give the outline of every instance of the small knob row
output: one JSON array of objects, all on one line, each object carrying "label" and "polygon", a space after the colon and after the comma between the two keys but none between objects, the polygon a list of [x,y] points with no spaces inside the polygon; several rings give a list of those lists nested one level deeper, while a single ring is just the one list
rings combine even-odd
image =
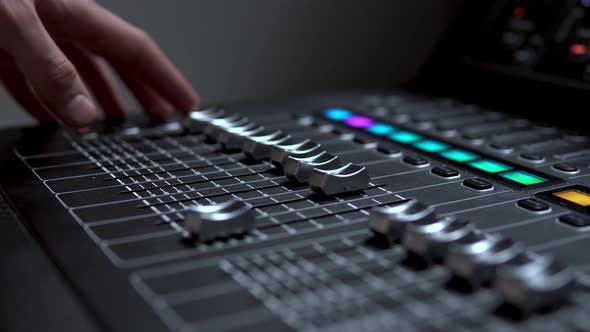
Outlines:
[{"label": "small knob row", "polygon": [[499,235],[486,233],[478,229],[471,223],[453,218],[438,218],[433,208],[411,199],[392,206],[374,208],[371,213],[368,226],[375,233],[386,238],[391,242],[400,242],[411,255],[416,255],[431,263],[443,261],[453,275],[476,287],[491,283],[506,302],[520,309],[524,312],[529,312],[559,303],[567,299],[574,289],[575,281],[574,274],[571,268],[560,264],[549,257],[537,255],[526,250],[522,244],[514,242]]},{"label": "small knob row", "polygon": [[308,183],[313,191],[326,195],[332,195],[368,189],[370,179],[368,170],[364,167],[349,163],[343,164],[339,158],[324,150],[321,145],[308,139],[296,141],[288,134],[280,130],[270,130],[261,125],[249,121],[247,117],[235,114],[231,114],[222,109],[215,109],[211,108],[190,113],[185,125],[190,132],[203,134],[210,140],[217,142],[226,150],[241,150],[247,157],[253,160],[269,160],[275,168],[284,171],[288,179],[300,183]]}]

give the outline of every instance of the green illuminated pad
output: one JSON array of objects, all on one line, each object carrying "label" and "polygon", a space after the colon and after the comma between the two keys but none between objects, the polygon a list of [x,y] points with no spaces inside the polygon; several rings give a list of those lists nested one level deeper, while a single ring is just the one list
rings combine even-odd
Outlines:
[{"label": "green illuminated pad", "polygon": [[422,139],[422,136],[411,132],[403,131],[393,132],[389,137],[393,140],[400,143],[409,144],[416,142]]},{"label": "green illuminated pad", "polygon": [[418,142],[414,143],[414,147],[415,147],[421,150],[432,153],[440,152],[449,148],[449,145],[438,141],[430,140],[423,140]]},{"label": "green illuminated pad", "polygon": [[445,151],[440,153],[440,155],[450,160],[461,163],[472,161],[479,158],[479,156],[478,155],[465,150],[453,149],[454,150]]},{"label": "green illuminated pad", "polygon": [[488,173],[498,173],[510,170],[512,169],[512,167],[496,161],[485,159],[481,160],[476,160],[468,163],[470,166]]},{"label": "green illuminated pad", "polygon": [[500,174],[500,176],[523,185],[528,186],[537,184],[547,182],[548,180],[539,176],[534,175],[524,171],[511,171],[504,173]]}]

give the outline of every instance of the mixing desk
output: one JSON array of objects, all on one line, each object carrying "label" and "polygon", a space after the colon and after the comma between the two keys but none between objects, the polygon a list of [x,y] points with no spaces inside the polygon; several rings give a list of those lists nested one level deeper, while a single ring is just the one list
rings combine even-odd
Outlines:
[{"label": "mixing desk", "polygon": [[[556,326],[583,329],[590,325],[590,294],[586,293],[590,258],[579,250],[590,245],[590,170],[589,138],[452,100],[398,93],[386,95],[356,95],[297,98],[284,103],[245,104],[206,108],[177,121],[152,126],[98,127],[83,133],[56,131],[46,134],[45,144],[17,143],[13,155],[19,183],[3,178],[6,191],[19,202],[19,209],[57,255],[56,260],[77,282],[79,288],[108,319],[126,329],[197,331],[313,330],[460,329],[555,331]],[[70,265],[71,249],[86,262],[83,269]],[[142,309],[132,321],[122,304]],[[25,191],[20,184],[25,177],[30,185]]]},{"label": "mixing desk", "polygon": [[[78,130],[55,127],[14,128],[1,130],[0,219],[4,257],[2,279],[1,324],[17,330],[134,331],[517,331],[590,331],[590,191],[590,139],[583,117],[587,75],[586,1],[503,1],[485,9],[485,21],[468,5],[446,43],[410,85],[385,91],[340,92],[207,106],[163,123],[152,123],[138,116],[117,124],[106,122]],[[467,41],[465,31],[478,36],[478,42],[457,47],[456,40]],[[484,23],[477,29],[464,28],[475,21]],[[26,243],[31,256],[19,255]]]}]

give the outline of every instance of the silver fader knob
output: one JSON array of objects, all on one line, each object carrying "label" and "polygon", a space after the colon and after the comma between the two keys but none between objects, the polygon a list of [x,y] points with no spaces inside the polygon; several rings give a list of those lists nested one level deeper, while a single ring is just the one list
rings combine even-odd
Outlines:
[{"label": "silver fader knob", "polygon": [[315,168],[322,169],[332,169],[341,167],[341,162],[338,157],[328,153],[328,152],[323,151],[313,156],[301,158],[290,156],[288,158],[284,165],[284,170],[285,174],[290,180],[301,183],[308,182]]},{"label": "silver fader knob", "polygon": [[568,298],[574,289],[575,285],[574,273],[571,268],[561,264],[551,258],[544,256],[540,256],[533,253],[526,253],[518,256],[518,258],[511,263],[498,269],[498,273],[495,281],[495,285],[505,302],[519,308],[522,312],[527,313],[543,308],[550,307],[559,304]]},{"label": "silver fader knob", "polygon": [[201,110],[190,112],[184,120],[184,125],[187,130],[192,133],[198,133],[202,132],[205,126],[213,120],[226,116],[226,112],[222,109],[218,108],[209,108]]},{"label": "silver fader knob", "polygon": [[300,158],[309,157],[321,151],[321,145],[317,143],[313,142],[309,139],[306,139],[300,142],[292,144],[276,145],[272,147],[271,154],[271,161],[273,165],[279,169],[283,167],[289,156],[299,157]]},{"label": "silver fader knob", "polygon": [[217,142],[222,145],[225,150],[235,150],[241,148],[246,137],[256,135],[264,131],[264,127],[255,123],[249,123],[243,126],[228,128],[217,135]]},{"label": "silver fader knob", "polygon": [[237,200],[231,200],[223,203],[212,205],[199,205],[193,206],[186,211],[185,216],[185,226],[188,231],[196,236],[199,241],[209,241],[219,237],[224,237],[243,234],[249,232],[254,226],[255,217],[253,211],[244,202]]},{"label": "silver fader knob", "polygon": [[288,144],[291,140],[291,135],[286,134],[279,130],[273,132],[260,135],[246,137],[242,146],[242,150],[246,155],[249,158],[256,160],[265,159],[270,157],[270,153],[273,146],[279,144]]},{"label": "silver fader knob", "polygon": [[400,240],[405,231],[407,225],[414,223],[421,223],[425,224],[437,222],[437,218],[433,207],[424,204],[415,199],[404,201],[392,205],[373,208],[369,218],[369,227],[375,233],[383,235],[391,241],[396,241]]},{"label": "silver fader knob", "polygon": [[497,268],[505,264],[509,264],[513,260],[520,254],[524,252],[524,247],[519,243],[514,242],[509,239],[487,234],[478,230],[457,241],[449,247],[449,251],[445,263],[451,272],[457,277],[466,281],[473,286],[478,286],[484,283],[492,281],[495,277]]},{"label": "silver fader knob", "polygon": [[332,170],[322,169],[315,168],[313,171],[309,181],[311,188],[314,191],[328,196],[367,189],[369,184],[370,178],[367,168],[350,163],[346,164],[348,165]]},{"label": "silver fader knob", "polygon": [[408,251],[421,257],[427,262],[431,262],[438,259],[442,259],[446,257],[450,245],[455,242],[467,236],[475,230],[473,224],[463,220],[457,220],[450,218],[445,218],[434,223],[422,224],[416,223],[408,226],[402,238],[402,244]]},{"label": "silver fader knob", "polygon": [[216,139],[219,133],[224,131],[230,128],[243,126],[248,124],[248,118],[243,116],[237,115],[233,115],[227,118],[215,119],[205,126],[203,132],[207,138],[212,140]]}]

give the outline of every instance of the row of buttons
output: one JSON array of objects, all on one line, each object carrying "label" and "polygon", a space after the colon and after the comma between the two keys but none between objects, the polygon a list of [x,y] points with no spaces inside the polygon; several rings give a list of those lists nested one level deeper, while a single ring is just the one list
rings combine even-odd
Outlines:
[{"label": "row of buttons", "polygon": [[[374,135],[387,138],[392,141],[448,161],[466,166],[477,172],[491,176],[500,181],[519,188],[549,183],[551,178],[549,175],[540,175],[536,172],[513,164],[483,157],[478,153],[455,147],[447,143],[425,137],[417,133],[399,128],[386,123],[379,122],[372,118],[356,114],[347,109],[337,108],[324,110],[323,115],[326,119],[343,124],[354,129],[360,129]],[[417,157],[407,157],[405,161],[416,166],[426,165],[427,161]]]}]

